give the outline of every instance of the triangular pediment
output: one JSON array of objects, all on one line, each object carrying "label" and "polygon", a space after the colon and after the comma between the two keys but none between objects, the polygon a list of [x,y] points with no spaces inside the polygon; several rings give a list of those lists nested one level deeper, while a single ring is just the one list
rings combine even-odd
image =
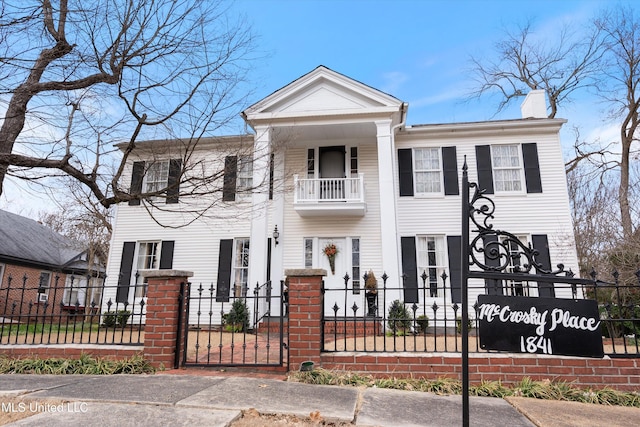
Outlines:
[{"label": "triangular pediment", "polygon": [[317,115],[347,113],[369,113],[378,111],[398,109],[404,103],[392,96],[377,90],[320,65],[320,67],[305,75],[248,108],[245,113],[249,119],[266,115],[271,117],[302,116],[307,115],[312,116]]}]

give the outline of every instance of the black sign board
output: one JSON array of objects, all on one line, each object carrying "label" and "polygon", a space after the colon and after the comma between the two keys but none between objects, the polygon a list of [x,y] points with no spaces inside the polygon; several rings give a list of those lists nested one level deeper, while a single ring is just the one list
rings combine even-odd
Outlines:
[{"label": "black sign board", "polygon": [[479,295],[478,300],[478,312],[480,347],[486,350],[496,350],[521,353],[532,353],[590,357],[603,357],[604,353],[602,340],[601,325],[597,304],[595,300],[580,300],[549,298],[515,297],[488,295]]}]

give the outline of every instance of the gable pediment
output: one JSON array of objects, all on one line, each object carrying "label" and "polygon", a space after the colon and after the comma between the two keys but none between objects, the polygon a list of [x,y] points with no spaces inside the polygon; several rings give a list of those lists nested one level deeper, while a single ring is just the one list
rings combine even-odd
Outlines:
[{"label": "gable pediment", "polygon": [[244,114],[250,119],[265,116],[271,117],[304,116],[350,113],[365,113],[397,109],[403,104],[400,100],[333,71],[325,67],[319,67],[311,72],[270,95],[247,109]]}]

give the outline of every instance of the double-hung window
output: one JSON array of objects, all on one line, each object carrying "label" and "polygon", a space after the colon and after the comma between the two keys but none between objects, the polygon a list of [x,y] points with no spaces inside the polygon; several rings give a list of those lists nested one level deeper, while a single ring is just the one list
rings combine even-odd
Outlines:
[{"label": "double-hung window", "polygon": [[253,162],[251,156],[238,156],[237,185],[237,191],[240,193],[247,192],[251,190],[253,185]]},{"label": "double-hung window", "polygon": [[[526,257],[522,257],[523,250],[522,246],[527,247],[529,239],[524,235],[516,236],[518,242],[514,241],[513,239],[501,238],[501,242],[507,251],[508,262],[507,273],[521,272],[520,268],[523,264],[528,262]],[[504,294],[511,296],[531,296],[530,291],[529,282],[516,280],[507,280],[505,284]]]},{"label": "double-hung window", "polygon": [[491,145],[491,151],[495,192],[521,192],[523,189],[523,170],[521,160],[520,148],[518,144],[511,144],[507,145]]},{"label": "double-hung window", "polygon": [[[159,268],[160,242],[158,241],[154,241],[152,242],[139,242],[138,247],[137,264],[137,270],[155,270]],[[138,298],[145,297],[147,292],[147,280],[139,274],[136,277],[135,297]]]},{"label": "double-hung window", "polygon": [[164,161],[158,161],[151,163],[145,176],[144,192],[150,193],[159,191],[163,189],[167,186],[169,175],[169,159]]},{"label": "double-hung window", "polygon": [[233,274],[234,294],[235,297],[244,297],[247,295],[248,283],[249,253],[249,238],[239,238],[234,240],[235,247],[234,252]]},{"label": "double-hung window", "polygon": [[439,148],[414,148],[414,168],[415,190],[416,194],[442,194],[442,168]]},{"label": "double-hung window", "polygon": [[444,285],[440,283],[442,274],[445,270],[445,245],[443,236],[429,235],[417,236],[417,259],[418,275],[422,276],[426,274],[426,280],[424,284],[427,297],[434,297],[443,296]]}]

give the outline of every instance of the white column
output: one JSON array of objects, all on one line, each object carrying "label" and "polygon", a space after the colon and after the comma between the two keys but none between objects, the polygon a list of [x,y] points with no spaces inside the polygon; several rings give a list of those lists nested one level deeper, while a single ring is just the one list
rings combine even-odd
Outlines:
[{"label": "white column", "polygon": [[270,141],[270,127],[257,127],[254,142],[253,169],[253,184],[255,188],[252,194],[251,219],[248,284],[251,291],[257,284],[261,285],[266,282],[268,223],[269,187],[269,163]]},{"label": "white column", "polygon": [[402,286],[400,262],[399,241],[397,234],[396,201],[394,183],[394,150],[391,129],[392,124],[391,120],[375,121],[377,129],[377,136],[380,212],[380,224],[382,259],[383,269],[390,278],[390,286]]}]

